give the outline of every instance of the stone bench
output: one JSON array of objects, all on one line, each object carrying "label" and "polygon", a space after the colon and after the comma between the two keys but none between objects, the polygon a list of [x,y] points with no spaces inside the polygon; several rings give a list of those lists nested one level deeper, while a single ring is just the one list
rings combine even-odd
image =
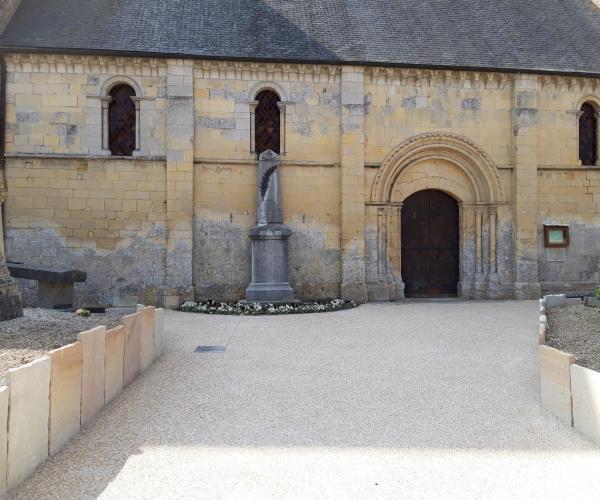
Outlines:
[{"label": "stone bench", "polygon": [[29,280],[34,280],[38,282],[38,307],[50,309],[68,309],[73,307],[74,297],[74,283],[81,282],[85,282],[87,277],[87,273],[76,270],[59,270],[25,265],[21,263],[14,263],[8,262],[7,267],[12,277]]}]

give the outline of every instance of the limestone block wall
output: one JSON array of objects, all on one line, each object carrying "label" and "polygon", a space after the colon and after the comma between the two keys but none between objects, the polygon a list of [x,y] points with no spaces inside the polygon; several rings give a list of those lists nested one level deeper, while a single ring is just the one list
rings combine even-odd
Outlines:
[{"label": "limestone block wall", "polygon": [[194,286],[198,299],[219,298],[226,300],[242,299],[250,280],[250,241],[247,235],[255,220],[257,162],[253,147],[253,101],[260,90],[271,89],[277,92],[282,102],[282,187],[285,223],[294,230],[290,242],[291,281],[300,298],[313,299],[340,296],[340,176],[339,159],[340,137],[340,69],[335,67],[301,67],[294,65],[219,65],[200,61],[195,64],[194,79],[195,164],[194,177]]},{"label": "limestone block wall", "polygon": [[[140,306],[137,313],[125,318],[125,325],[107,332],[104,326],[80,334],[78,342],[55,350],[31,363],[9,371],[6,377],[8,386],[0,388],[0,449],[0,496],[15,488],[49,457],[59,452],[83,427],[94,419],[105,405],[136,377],[125,378],[125,374],[142,372],[161,356],[164,344],[164,310]],[[139,342],[128,353],[123,347],[128,336],[132,335],[132,327]],[[131,370],[130,366],[137,366],[137,371]]]},{"label": "limestone block wall", "polygon": [[[248,233],[255,223],[256,185],[256,163],[238,163],[232,161],[220,163],[198,163],[195,167],[195,185],[194,280],[197,297],[201,299],[221,297],[225,300],[238,300],[244,297],[251,275],[250,263],[251,249]],[[300,297],[315,299],[339,296],[340,270],[340,230],[339,183],[340,169],[337,165],[316,166],[284,161],[281,172],[284,209],[284,222],[291,227],[293,234],[290,240],[290,279]]]},{"label": "limestone block wall", "polygon": [[[142,299],[151,304],[159,303],[165,280],[166,228],[166,196],[165,163],[161,161],[92,159],[65,160],[61,159],[12,157],[7,161],[6,180],[8,191],[5,208],[6,246],[9,259],[29,264],[82,270],[88,273],[87,281],[77,285],[76,303],[120,306],[133,306]],[[23,289],[27,304],[36,305],[35,282],[25,282]]]},{"label": "limestone block wall", "polygon": [[106,156],[110,154],[103,143],[103,105],[107,107],[106,97],[113,85],[124,82],[134,88],[140,107],[140,148],[136,156],[164,156],[166,151],[166,65],[164,61],[153,59],[59,56],[30,56],[23,54],[6,55],[7,73],[7,124],[6,153],[33,153],[52,154],[69,157],[73,155],[93,155]]},{"label": "limestone block wall", "polygon": [[[7,54],[7,171],[8,199],[6,206],[7,250],[9,259],[78,268],[89,273],[88,283],[77,287],[76,301],[127,306],[139,301],[174,306],[189,298],[240,299],[249,281],[250,251],[248,231],[254,222],[257,160],[253,147],[255,97],[263,89],[275,90],[281,98],[282,184],[286,222],[295,231],[290,241],[292,281],[302,299],[340,296],[356,300],[402,298],[399,228],[402,203],[415,189],[443,189],[461,203],[461,294],[467,297],[535,297],[543,290],[586,290],[599,279],[597,226],[600,221],[595,190],[597,167],[582,167],[578,159],[577,111],[586,98],[600,99],[600,80],[592,79],[483,72],[247,62],[27,54]],[[140,149],[130,158],[109,158],[105,147],[106,95],[117,82],[133,86],[139,108]],[[570,223],[574,242],[562,261],[548,255],[540,241],[543,223]],[[33,304],[34,290],[26,282],[25,294]]]},{"label": "limestone block wall", "polygon": [[478,73],[451,71],[421,71],[406,69],[369,68],[366,72],[365,95],[365,162],[369,165],[381,163],[390,150],[407,138],[426,132],[452,132],[471,139],[483,149],[498,166],[510,166],[512,162],[511,152],[512,96],[511,78],[501,73]]},{"label": "limestone block wall", "polygon": [[[540,99],[540,145],[537,177],[538,195],[538,255],[539,277],[543,291],[550,293],[590,293],[600,284],[600,167],[583,167],[578,158],[578,112],[583,102],[590,100],[598,102],[600,91],[598,81],[591,79],[571,79],[544,77],[541,82],[543,90]],[[545,249],[543,242],[543,224],[569,226],[570,244],[567,249]]]}]

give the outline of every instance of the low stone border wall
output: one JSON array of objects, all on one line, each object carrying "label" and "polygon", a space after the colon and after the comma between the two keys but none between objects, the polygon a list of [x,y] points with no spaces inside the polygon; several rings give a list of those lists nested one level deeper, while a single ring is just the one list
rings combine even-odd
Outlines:
[{"label": "low stone border wall", "polygon": [[151,307],[138,306],[138,313],[123,317],[123,325],[108,331],[102,326],[79,334],[77,342],[55,350],[29,364],[8,371],[6,376],[7,386],[0,388],[0,496],[17,486],[50,456],[55,455],[77,434],[82,427],[91,422],[101,409],[142,372],[150,366],[163,352],[164,322],[164,310]]},{"label": "low stone border wall", "polygon": [[577,365],[575,356],[545,345],[546,337],[548,331],[547,310],[557,306],[582,303],[582,299],[571,299],[563,295],[549,295],[540,300],[539,347],[539,356],[541,395],[542,406],[567,424],[574,427],[588,437],[600,445],[600,373],[581,366]]}]

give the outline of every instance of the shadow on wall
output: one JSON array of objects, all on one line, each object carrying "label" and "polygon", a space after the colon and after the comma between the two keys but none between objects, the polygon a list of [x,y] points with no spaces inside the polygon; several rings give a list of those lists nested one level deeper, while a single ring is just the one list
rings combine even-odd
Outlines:
[{"label": "shadow on wall", "polygon": [[[81,270],[87,273],[87,282],[75,284],[75,306],[132,307],[139,303],[161,305],[162,291],[164,286],[165,272],[166,244],[160,244],[154,239],[141,237],[131,238],[127,246],[118,246],[112,250],[105,250],[89,248],[73,248],[66,246],[65,241],[52,229],[7,229],[7,256],[8,260],[54,269],[60,268]],[[25,305],[29,307],[37,307],[37,282],[28,280],[20,280]],[[160,234],[160,228],[156,227],[155,232]]]}]

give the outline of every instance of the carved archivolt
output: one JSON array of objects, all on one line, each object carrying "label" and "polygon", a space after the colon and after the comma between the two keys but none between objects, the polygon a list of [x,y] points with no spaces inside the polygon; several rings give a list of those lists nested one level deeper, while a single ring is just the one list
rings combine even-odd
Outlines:
[{"label": "carved archivolt", "polygon": [[497,167],[487,154],[467,138],[456,134],[446,133],[427,133],[412,137],[393,149],[384,160],[373,185],[371,196],[371,201],[375,203],[389,203],[394,185],[405,169],[417,162],[429,159],[443,159],[450,162],[460,168],[469,180],[476,202],[481,203],[492,203],[496,204],[505,201],[505,195],[501,178]]}]

